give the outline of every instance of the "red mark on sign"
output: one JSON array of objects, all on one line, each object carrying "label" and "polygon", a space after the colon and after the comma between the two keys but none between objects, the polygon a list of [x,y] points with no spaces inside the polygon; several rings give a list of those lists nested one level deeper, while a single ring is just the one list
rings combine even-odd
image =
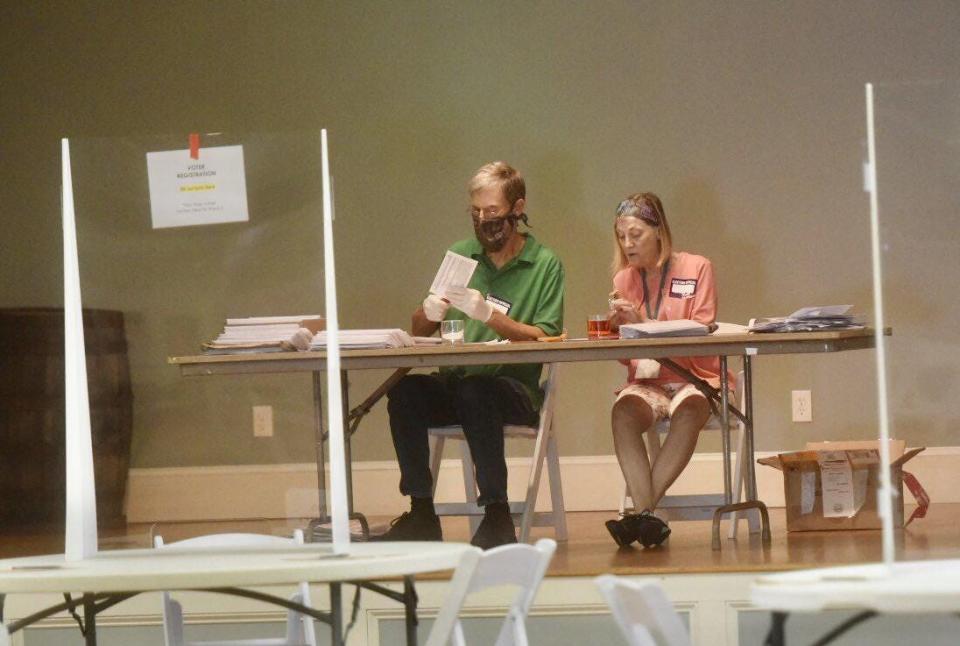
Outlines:
[{"label": "red mark on sign", "polygon": [[189,139],[190,157],[193,159],[199,159],[200,139],[199,133],[192,133],[189,135]]}]

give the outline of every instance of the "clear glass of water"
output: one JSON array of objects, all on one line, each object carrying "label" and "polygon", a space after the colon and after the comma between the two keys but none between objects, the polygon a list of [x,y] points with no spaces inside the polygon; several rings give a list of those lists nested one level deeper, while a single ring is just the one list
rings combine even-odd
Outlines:
[{"label": "clear glass of water", "polygon": [[445,320],[441,322],[441,337],[445,343],[452,344],[458,344],[463,343],[464,335],[464,320]]}]

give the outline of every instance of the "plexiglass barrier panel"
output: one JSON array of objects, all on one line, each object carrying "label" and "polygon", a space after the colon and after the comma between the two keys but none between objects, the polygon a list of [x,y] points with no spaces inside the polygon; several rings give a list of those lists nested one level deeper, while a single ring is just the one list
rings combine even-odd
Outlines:
[{"label": "plexiglass barrier panel", "polygon": [[[228,374],[187,376],[169,359],[215,352],[243,357],[236,348],[210,347],[227,329],[229,343],[268,344],[257,352],[308,347],[310,337],[296,334],[300,319],[322,319],[324,312],[320,131],[277,134],[215,134],[71,140],[80,272],[84,308],[90,311],[86,333],[91,393],[101,526],[125,513],[128,523],[158,523],[154,531],[178,538],[175,523],[211,523],[208,527],[181,532],[246,531],[286,534],[319,512],[316,460],[317,404],[325,399],[325,387],[317,399],[313,372],[255,372],[240,364]],[[249,317],[263,317],[265,328],[251,328]]]},{"label": "plexiglass barrier panel", "polygon": [[[909,521],[916,504],[914,491],[921,485],[935,501],[926,519],[917,518],[904,533],[900,559],[931,557],[916,543],[923,531],[921,525],[949,522],[949,504],[956,504],[956,488],[943,471],[922,466],[931,463],[930,453],[953,456],[950,448],[960,444],[960,346],[956,341],[960,302],[954,292],[960,278],[960,255],[957,251],[957,233],[960,222],[960,84],[953,82],[920,82],[874,85],[875,138],[881,272],[885,322],[893,330],[885,348],[890,436],[904,441],[907,447],[928,447],[925,453],[904,465],[904,470],[918,477],[904,480],[905,521]],[[936,552],[938,557],[957,555],[960,550],[954,543]]]}]

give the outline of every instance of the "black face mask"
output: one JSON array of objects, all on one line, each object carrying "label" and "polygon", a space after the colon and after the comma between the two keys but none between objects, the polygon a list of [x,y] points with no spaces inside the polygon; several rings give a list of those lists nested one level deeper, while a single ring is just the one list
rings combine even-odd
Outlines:
[{"label": "black face mask", "polygon": [[526,214],[515,214],[511,213],[499,218],[481,220],[479,216],[472,216],[475,235],[486,252],[497,252],[501,250],[517,228],[517,221],[521,220],[528,226]]}]

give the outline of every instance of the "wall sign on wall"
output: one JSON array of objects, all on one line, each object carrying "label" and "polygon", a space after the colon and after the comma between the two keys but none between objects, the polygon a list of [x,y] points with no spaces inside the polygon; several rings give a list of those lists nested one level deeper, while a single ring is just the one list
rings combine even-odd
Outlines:
[{"label": "wall sign on wall", "polygon": [[244,166],[243,147],[239,145],[203,148],[191,145],[190,149],[146,153],[152,221],[153,229],[249,221]]}]

